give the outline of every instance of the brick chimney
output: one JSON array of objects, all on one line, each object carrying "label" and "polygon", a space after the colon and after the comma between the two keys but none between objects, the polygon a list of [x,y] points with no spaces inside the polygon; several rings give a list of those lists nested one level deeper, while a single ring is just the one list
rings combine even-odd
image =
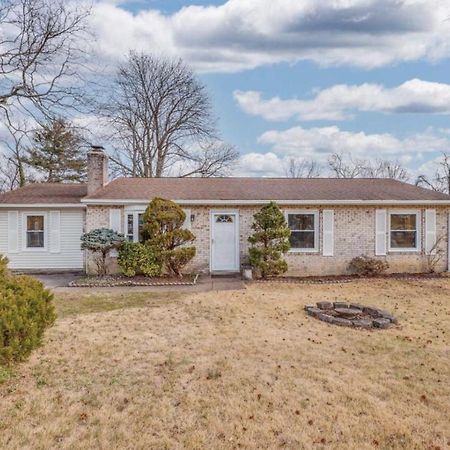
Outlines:
[{"label": "brick chimney", "polygon": [[104,186],[108,183],[108,157],[104,151],[104,148],[101,146],[96,146],[92,145],[91,150],[87,154],[87,187],[88,195],[92,194],[100,188]]}]

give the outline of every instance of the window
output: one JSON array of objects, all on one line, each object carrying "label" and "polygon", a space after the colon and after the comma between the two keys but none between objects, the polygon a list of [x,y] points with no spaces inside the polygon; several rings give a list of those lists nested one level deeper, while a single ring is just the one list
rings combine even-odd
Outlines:
[{"label": "window", "polygon": [[143,213],[135,212],[127,214],[127,239],[132,242],[134,241],[138,242],[143,242],[144,238],[143,233]]},{"label": "window", "polygon": [[[136,211],[126,211],[126,235],[127,239],[131,242],[144,242],[143,224],[143,220],[144,210],[138,210]],[[186,219],[183,225],[183,228],[191,229],[191,219],[190,210],[183,209],[186,215]]]},{"label": "window", "polygon": [[314,211],[304,211],[300,212],[287,212],[287,222],[291,232],[290,240],[291,250],[314,251],[318,251],[318,212]]},{"label": "window", "polygon": [[133,241],[134,233],[134,215],[132,214],[127,214],[127,237],[128,241],[132,242]]},{"label": "window", "polygon": [[216,223],[233,223],[233,216],[231,215],[220,215],[216,216]]},{"label": "window", "polygon": [[419,247],[420,228],[419,227],[419,212],[396,212],[394,213],[390,213],[390,249],[399,251],[404,250],[417,250]]},{"label": "window", "polygon": [[26,215],[26,248],[45,248],[44,224],[45,222],[44,215]]}]

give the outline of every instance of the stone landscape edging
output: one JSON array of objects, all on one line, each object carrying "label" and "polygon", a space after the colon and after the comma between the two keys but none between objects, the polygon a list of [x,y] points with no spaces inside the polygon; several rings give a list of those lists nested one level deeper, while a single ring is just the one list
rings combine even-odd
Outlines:
[{"label": "stone landscape edging", "polygon": [[131,279],[127,279],[119,278],[115,280],[113,278],[107,283],[102,283],[100,279],[94,279],[91,281],[82,281],[74,280],[69,282],[68,286],[76,288],[83,287],[117,287],[150,286],[191,286],[196,285],[200,274],[196,274],[191,281],[184,281],[181,279],[178,281],[154,281],[152,282],[150,278],[149,281],[134,281]]},{"label": "stone landscape edging", "polygon": [[266,279],[258,279],[248,280],[249,283],[262,283],[305,284],[331,284],[348,283],[357,281],[378,280],[387,280],[424,281],[440,279],[440,278],[445,279],[446,277],[438,273],[436,274],[429,274],[425,273],[423,274],[395,274],[384,276],[351,276],[339,278],[333,279],[333,275],[325,279],[310,277],[277,277]]}]

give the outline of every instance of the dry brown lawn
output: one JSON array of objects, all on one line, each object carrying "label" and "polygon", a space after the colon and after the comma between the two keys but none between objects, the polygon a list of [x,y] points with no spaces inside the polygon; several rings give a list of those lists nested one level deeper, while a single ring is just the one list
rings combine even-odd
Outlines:
[{"label": "dry brown lawn", "polygon": [[[98,295],[63,294],[56,300],[60,316],[55,326],[47,332],[44,345],[34,353],[29,361],[18,366],[14,377],[0,385],[0,448],[15,449],[273,449],[444,449],[450,447],[450,279],[419,281],[364,281],[324,286],[268,284],[251,285],[244,291],[231,292]],[[373,332],[340,328],[307,317],[302,309],[305,304],[324,299],[345,299],[374,305],[391,310],[400,318],[400,326],[389,330]]]}]

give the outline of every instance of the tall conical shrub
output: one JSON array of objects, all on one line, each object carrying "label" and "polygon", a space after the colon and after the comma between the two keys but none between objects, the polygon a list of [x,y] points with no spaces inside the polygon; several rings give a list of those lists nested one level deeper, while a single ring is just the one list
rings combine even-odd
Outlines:
[{"label": "tall conical shrub", "polygon": [[254,216],[254,222],[252,226],[253,233],[248,239],[251,245],[249,252],[250,265],[259,270],[262,278],[266,278],[270,276],[279,275],[287,271],[288,267],[283,255],[290,249],[289,238],[291,232],[288,227],[283,213],[274,201],[264,206]]},{"label": "tall conical shrub", "polygon": [[164,266],[171,275],[182,276],[181,271],[187,264],[195,256],[196,250],[194,246],[188,246],[188,244],[193,242],[195,238],[194,234],[189,230],[183,227],[186,217],[185,213],[180,206],[173,201],[159,198],[154,198],[150,203],[145,212],[143,219],[145,244],[152,246],[155,252],[159,253],[160,261],[161,265]]}]

